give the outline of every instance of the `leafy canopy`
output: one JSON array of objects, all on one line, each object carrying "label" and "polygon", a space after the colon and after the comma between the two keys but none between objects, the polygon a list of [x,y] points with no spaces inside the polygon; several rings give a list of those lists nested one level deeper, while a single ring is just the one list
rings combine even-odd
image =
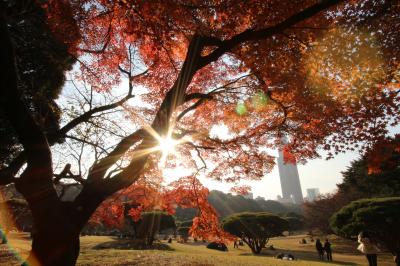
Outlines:
[{"label": "leafy canopy", "polygon": [[339,192],[352,194],[357,198],[400,196],[400,153],[396,147],[400,144],[400,136],[396,134],[395,138],[389,138],[376,145],[379,146],[378,147],[364,155],[362,158],[351,163],[347,170],[343,172],[343,180],[341,184],[338,184]]},{"label": "leafy canopy", "polygon": [[[130,110],[132,123],[136,125],[151,124],[161,136],[170,129],[176,136],[191,135],[198,149],[190,145],[180,145],[176,154],[170,156],[166,166],[177,164],[195,168],[199,165],[189,154],[196,152],[206,161],[212,161],[215,165],[206,175],[221,180],[236,182],[240,179],[259,179],[272,168],[274,161],[270,155],[258,149],[259,145],[277,148],[281,134],[288,134],[293,138],[289,148],[298,160],[317,156],[316,148],[325,148],[332,154],[348,149],[357,149],[360,141],[364,141],[362,149],[386,135],[389,123],[398,124],[398,61],[400,57],[397,47],[399,35],[396,29],[399,7],[387,1],[355,1],[350,3],[334,5],[334,1],[325,1],[320,5],[335,6],[328,11],[318,13],[265,38],[263,29],[273,26],[286,19],[291,20],[300,10],[313,5],[316,1],[214,1],[186,3],[179,1],[125,1],[118,3],[99,1],[84,1],[78,5],[70,5],[69,10],[79,26],[78,33],[72,30],[59,38],[74,40],[78,34],[80,40],[70,45],[70,50],[81,58],[79,76],[99,90],[107,90],[128,78],[134,89],[145,86],[147,91],[139,97],[146,104],[126,107]],[[229,129],[230,141],[222,141],[221,136],[213,137],[210,133],[215,126],[222,124]],[[53,3],[47,6],[52,16],[50,22],[62,16],[65,6]],[[167,92],[180,85],[179,92],[173,100]],[[162,122],[158,120],[157,114],[165,108],[166,116]],[[190,49],[197,41],[198,55]],[[185,68],[190,60],[194,60],[190,69]],[[221,148],[227,152],[220,153]]]},{"label": "leafy canopy", "polygon": [[281,236],[284,231],[288,230],[288,221],[278,216],[269,213],[261,212],[257,213],[245,212],[243,213],[236,214],[226,217],[223,221],[223,229],[231,234],[240,238],[250,247],[253,253],[259,253],[271,237]]}]

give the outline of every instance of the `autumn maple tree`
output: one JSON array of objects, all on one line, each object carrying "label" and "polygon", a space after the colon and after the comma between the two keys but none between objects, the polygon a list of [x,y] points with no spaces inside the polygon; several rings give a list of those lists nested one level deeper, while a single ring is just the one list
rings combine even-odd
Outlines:
[{"label": "autumn maple tree", "polygon": [[[35,222],[31,254],[27,261],[34,265],[74,265],[79,254],[79,233],[101,203],[114,194],[133,185],[132,192],[140,200],[134,189],[149,177],[159,175],[161,169],[179,165],[193,171],[193,177],[178,181],[168,202],[200,206],[207,210],[207,204],[199,204],[205,197],[194,194],[186,198],[187,193],[195,193],[198,189],[192,190],[196,171],[216,180],[238,183],[242,179],[260,179],[274,166],[274,158],[262,148],[282,148],[280,141],[283,136],[289,136],[290,142],[286,147],[297,161],[315,157],[319,148],[327,149],[331,155],[349,149],[366,149],[386,136],[389,127],[398,124],[399,38],[399,5],[394,1],[285,0],[241,1],[232,0],[152,1],[129,0],[115,1],[32,1],[15,9],[12,1],[1,2],[0,34],[3,38],[0,51],[2,64],[1,125],[12,137],[14,150],[1,165],[0,185],[13,183],[29,204]],[[94,106],[88,101],[89,108],[50,131],[42,122],[44,115],[33,113],[35,97],[22,97],[26,91],[21,85],[22,65],[29,65],[30,58],[21,56],[19,47],[25,47],[21,40],[30,40],[18,31],[33,17],[39,17],[46,33],[65,49],[77,65],[71,71],[73,78],[100,93],[126,86],[126,96],[106,105]],[[57,147],[73,139],[88,144],[95,144],[73,135],[82,126],[108,111],[122,106],[129,121],[129,132],[115,135],[114,144],[100,154],[94,153],[95,159],[84,176],[72,174],[73,165],[66,166],[61,173],[54,171],[52,153]],[[54,181],[68,176],[83,184],[79,194],[70,201],[62,201],[54,186]],[[192,235],[207,235],[205,220],[213,219],[212,210],[201,211],[193,223]],[[131,98],[137,98],[141,104],[129,104]],[[43,75],[40,80],[51,80],[51,76]],[[42,8],[38,15],[31,6]],[[117,204],[109,207],[120,212]],[[121,123],[118,116],[114,124]]]}]

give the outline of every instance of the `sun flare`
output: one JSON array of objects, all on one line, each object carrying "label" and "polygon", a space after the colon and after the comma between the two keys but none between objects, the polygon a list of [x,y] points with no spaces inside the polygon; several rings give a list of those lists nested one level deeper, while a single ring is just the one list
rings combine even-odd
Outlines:
[{"label": "sun flare", "polygon": [[159,146],[161,153],[162,151],[163,156],[167,156],[167,155],[175,152],[175,147],[178,143],[177,141],[169,136],[162,138],[159,140]]},{"label": "sun flare", "polygon": [[157,145],[150,148],[144,150],[140,156],[156,152],[161,152],[161,157],[159,162],[159,166],[164,167],[166,162],[169,155],[174,155],[176,158],[178,155],[176,148],[178,145],[187,143],[192,142],[199,135],[197,134],[186,135],[176,138],[173,132],[174,130],[174,126],[172,123],[168,128],[167,132],[161,135],[155,130],[151,126],[145,127],[145,130],[157,140]]}]

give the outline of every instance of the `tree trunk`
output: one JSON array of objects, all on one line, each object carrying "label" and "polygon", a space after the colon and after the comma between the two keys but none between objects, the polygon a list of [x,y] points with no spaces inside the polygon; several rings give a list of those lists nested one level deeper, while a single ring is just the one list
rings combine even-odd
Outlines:
[{"label": "tree trunk", "polygon": [[250,248],[253,254],[259,254],[260,252],[261,251],[257,248],[256,244],[252,243],[254,244],[249,245]]},{"label": "tree trunk", "polygon": [[34,226],[32,232],[32,251],[24,265],[37,266],[72,266],[76,264],[80,249],[80,244],[79,240],[80,232],[83,226],[78,226],[77,223],[79,216],[72,209],[70,203],[62,202],[57,203],[53,202],[41,201],[33,206],[31,208],[34,220]]},{"label": "tree trunk", "polygon": [[400,250],[399,252],[395,252],[394,256],[394,260],[396,264],[396,266],[400,266]]},{"label": "tree trunk", "polygon": [[249,247],[251,248],[253,254],[259,254],[260,252],[260,251],[257,247],[253,246]]},{"label": "tree trunk", "polygon": [[51,236],[49,234],[41,233],[34,233],[33,236],[32,249],[30,254],[26,262],[22,265],[37,266],[75,266],[78,257],[80,249],[79,232],[76,232],[72,235],[68,235],[63,232],[63,228],[59,227],[56,225],[57,229],[51,231],[57,235]]}]

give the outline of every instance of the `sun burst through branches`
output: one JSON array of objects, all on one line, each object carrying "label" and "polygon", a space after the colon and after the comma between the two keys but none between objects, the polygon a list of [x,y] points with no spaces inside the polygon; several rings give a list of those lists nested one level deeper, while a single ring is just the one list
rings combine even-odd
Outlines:
[{"label": "sun burst through branches", "polygon": [[169,155],[172,155],[177,156],[176,148],[178,145],[192,141],[192,138],[189,136],[185,136],[178,138],[175,137],[173,133],[174,129],[173,123],[172,125],[170,125],[165,135],[161,135],[157,133],[154,129],[148,129],[148,132],[153,135],[154,138],[158,141],[158,145],[154,148],[157,151],[161,152],[160,166],[164,167],[167,159]]},{"label": "sun burst through branches", "polygon": [[161,157],[159,163],[159,167],[164,167],[169,155],[174,155],[175,159],[178,155],[176,148],[179,144],[190,143],[201,135],[197,133],[185,134],[174,134],[174,124],[171,122],[166,133],[161,134],[154,129],[153,127],[149,126],[143,126],[143,128],[147,133],[153,137],[156,142],[155,145],[151,145],[151,146],[140,150],[135,152],[132,156],[139,157],[148,156],[149,154],[156,153],[161,153]]},{"label": "sun burst through branches", "polygon": [[163,154],[167,154],[175,152],[175,147],[177,143],[178,142],[174,139],[168,136],[165,138],[161,138],[160,141],[159,145],[160,149],[161,150]]},{"label": "sun burst through branches", "polygon": [[159,143],[158,147],[161,152],[162,152],[162,156],[160,161],[161,165],[164,165],[167,157],[168,157],[169,154],[174,154],[176,153],[175,148],[179,143],[179,141],[173,138],[169,135],[168,135],[164,137],[161,137],[158,139]]}]

